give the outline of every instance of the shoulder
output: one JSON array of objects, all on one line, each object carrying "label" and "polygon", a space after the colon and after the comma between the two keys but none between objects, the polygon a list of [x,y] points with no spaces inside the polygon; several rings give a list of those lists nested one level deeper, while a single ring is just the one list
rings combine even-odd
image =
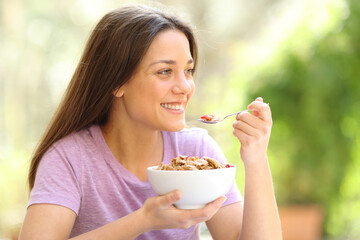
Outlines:
[{"label": "shoulder", "polygon": [[80,153],[81,149],[85,148],[85,149],[89,147],[89,145],[96,145],[94,142],[93,130],[98,126],[91,126],[91,127],[83,129],[82,130],[71,133],[68,135],[57,141],[49,148],[48,152],[57,151],[57,152],[76,153]]},{"label": "shoulder", "polygon": [[91,145],[97,146],[94,142],[92,134],[92,127],[90,127],[70,134],[53,143],[45,153],[42,158],[39,164],[37,171],[37,179],[59,179],[53,182],[60,181],[65,181],[65,179],[72,179],[80,182],[82,178],[83,168],[84,163],[86,163],[85,159],[90,155],[94,148]]},{"label": "shoulder", "polygon": [[82,190],[84,164],[86,157],[85,156],[86,142],[89,141],[89,129],[85,129],[80,131],[71,133],[52,144],[42,157],[36,172],[35,183],[30,196],[29,205],[40,203],[47,203],[59,205],[67,207],[78,213]]},{"label": "shoulder", "polygon": [[91,127],[70,134],[53,143],[45,153],[42,158],[40,162],[40,169],[42,165],[47,169],[65,168],[69,168],[76,172],[80,172],[84,156],[88,155],[87,153],[96,146],[96,144],[91,133]]}]

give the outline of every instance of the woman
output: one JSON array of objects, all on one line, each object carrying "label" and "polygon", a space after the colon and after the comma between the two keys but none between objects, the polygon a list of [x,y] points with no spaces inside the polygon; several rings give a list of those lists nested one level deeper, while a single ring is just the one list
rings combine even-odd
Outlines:
[{"label": "woman", "polygon": [[197,47],[191,28],[173,15],[148,7],[137,5],[114,10],[103,17],[92,32],[83,55],[60,106],[44,135],[33,157],[29,174],[29,183],[31,191],[29,205],[19,239],[135,239],[199,239],[199,223],[206,222],[213,239],[281,239],[280,225],[266,153],[272,123],[270,109],[260,98],[248,105],[253,114],[245,113],[239,114],[234,123],[234,134],[242,144],[240,152],[246,170],[244,201],[235,184],[229,193],[200,209],[192,210],[177,210],[172,204],[182,197],[178,190],[161,197],[155,194],[147,180],[146,168],[169,160],[181,154],[213,157],[223,162],[227,161],[218,146],[206,132],[198,129],[181,130],[185,127],[184,112],[195,88],[193,77],[197,61]]}]

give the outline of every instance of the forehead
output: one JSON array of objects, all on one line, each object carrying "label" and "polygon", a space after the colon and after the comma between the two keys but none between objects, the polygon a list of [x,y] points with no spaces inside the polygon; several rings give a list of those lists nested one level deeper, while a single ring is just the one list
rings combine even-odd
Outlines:
[{"label": "forehead", "polygon": [[171,60],[175,60],[179,58],[186,58],[186,63],[190,59],[192,59],[190,48],[189,41],[183,32],[179,30],[171,29],[172,30],[167,30],[159,32],[154,39],[151,44],[147,52],[144,57],[143,61],[155,61],[161,59]]}]

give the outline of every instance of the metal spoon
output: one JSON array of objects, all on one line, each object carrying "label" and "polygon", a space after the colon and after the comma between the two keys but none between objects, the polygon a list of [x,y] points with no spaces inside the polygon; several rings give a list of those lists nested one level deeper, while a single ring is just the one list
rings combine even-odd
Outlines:
[{"label": "metal spoon", "polygon": [[213,117],[212,120],[208,120],[200,118],[201,119],[196,119],[199,121],[203,123],[210,124],[216,124],[221,122],[228,117],[239,114],[239,113],[244,112],[249,112],[249,110],[244,110],[239,112],[238,112],[227,115],[226,116],[222,118],[218,117]]}]

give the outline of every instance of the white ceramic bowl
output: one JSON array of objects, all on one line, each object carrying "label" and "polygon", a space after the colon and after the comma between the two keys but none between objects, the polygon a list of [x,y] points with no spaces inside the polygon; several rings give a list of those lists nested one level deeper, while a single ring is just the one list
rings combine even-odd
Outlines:
[{"label": "white ceramic bowl", "polygon": [[234,182],[236,173],[236,166],[230,165],[233,167],[228,168],[205,170],[192,171],[190,170],[176,171],[156,170],[158,166],[149,167],[147,170],[149,182],[156,193],[160,195],[166,194],[174,190],[179,190],[182,194],[182,198],[174,204],[177,208],[184,209],[195,209],[203,207],[208,203],[227,193]]}]

